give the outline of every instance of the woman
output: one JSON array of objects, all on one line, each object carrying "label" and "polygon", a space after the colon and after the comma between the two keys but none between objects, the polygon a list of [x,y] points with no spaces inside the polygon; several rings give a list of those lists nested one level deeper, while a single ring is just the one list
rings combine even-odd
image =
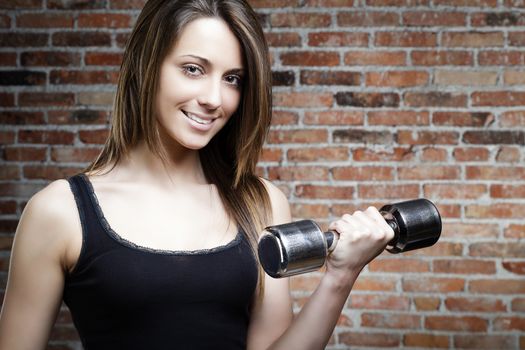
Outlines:
[{"label": "woman", "polygon": [[382,250],[394,234],[375,208],[345,216],[329,225],[341,235],[337,247],[327,261],[326,271],[319,285],[299,314],[293,319],[288,279],[272,279],[262,274],[254,253],[258,235],[265,226],[288,222],[291,218],[287,199],[274,185],[255,176],[255,165],[270,123],[271,107],[270,68],[264,36],[253,11],[244,0],[149,0],[140,14],[125,52],[116,97],[111,134],[99,158],[82,174],[52,183],[33,197],[26,206],[16,233],[7,288],[0,321],[0,350],[44,348],[62,300],[69,306],[85,349],[320,349],[326,345],[354,282],[362,268]]}]

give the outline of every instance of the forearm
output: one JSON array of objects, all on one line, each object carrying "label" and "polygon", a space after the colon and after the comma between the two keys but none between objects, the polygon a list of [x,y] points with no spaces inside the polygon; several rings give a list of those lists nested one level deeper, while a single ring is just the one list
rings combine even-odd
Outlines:
[{"label": "forearm", "polygon": [[354,283],[358,276],[360,271],[354,271],[342,276],[337,276],[327,273],[322,278],[320,283],[300,312],[294,319],[292,323],[284,333],[277,341],[273,343],[270,349],[274,350],[285,349],[324,349],[331,336]]}]

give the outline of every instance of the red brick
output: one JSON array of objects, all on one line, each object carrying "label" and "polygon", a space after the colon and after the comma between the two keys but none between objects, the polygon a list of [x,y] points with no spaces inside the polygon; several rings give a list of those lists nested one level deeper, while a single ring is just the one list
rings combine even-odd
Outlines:
[{"label": "red brick", "polygon": [[349,167],[336,167],[331,170],[334,180],[365,181],[381,181],[392,180],[394,179],[393,168],[391,167],[379,167],[367,166],[359,167],[351,166]]},{"label": "red brick", "polygon": [[474,260],[433,260],[433,272],[439,273],[456,274],[496,274],[496,269],[494,261]]},{"label": "red brick", "polygon": [[372,327],[394,329],[413,329],[420,328],[421,316],[417,315],[407,314],[389,314],[363,313],[361,316],[361,327]]},{"label": "red brick", "polygon": [[375,50],[373,51],[350,51],[345,53],[344,60],[344,65],[373,66],[402,66],[406,65],[406,53],[397,51],[383,51]]},{"label": "red brick", "polygon": [[353,11],[351,12],[339,12],[337,15],[337,22],[339,26],[346,27],[363,27],[400,26],[400,18],[398,14],[393,12],[364,11]]},{"label": "red brick", "polygon": [[[347,6],[348,2],[348,0],[305,0],[305,5],[308,6],[319,7],[317,6],[332,7],[340,7]],[[272,1],[274,0],[269,0]]]},{"label": "red brick", "polygon": [[20,92],[18,101],[20,106],[36,107],[59,106],[73,106],[75,98],[73,93],[33,92]]},{"label": "red brick", "polygon": [[73,144],[75,135],[73,132],[54,130],[20,130],[18,133],[18,143],[44,144]]},{"label": "red brick", "polygon": [[409,334],[404,334],[403,343],[407,346],[413,347],[432,348],[450,348],[449,337],[445,335],[438,335],[422,333],[407,333]]},{"label": "red brick", "polygon": [[477,334],[475,335],[454,335],[453,339],[454,343],[457,348],[466,349],[485,349],[489,350],[500,349],[510,349],[515,348],[515,345],[513,337],[508,335],[487,335]]},{"label": "red brick", "polygon": [[4,150],[4,159],[8,161],[45,161],[47,157],[47,148],[27,147],[6,147]]},{"label": "red brick", "polygon": [[508,11],[510,12],[480,12],[471,14],[471,22],[472,26],[488,26],[492,27],[507,26],[511,27],[518,26],[523,26],[525,23],[525,15],[518,13]]},{"label": "red brick", "polygon": [[418,197],[419,193],[419,185],[415,184],[409,184],[399,185],[393,184],[383,185],[379,184],[367,185],[358,185],[358,197],[361,198],[393,199],[398,199],[402,198],[409,199],[413,198]]},{"label": "red brick", "polygon": [[411,58],[413,65],[418,66],[418,65],[425,66],[440,66],[444,65],[465,66],[469,66],[474,64],[474,58],[472,53],[467,51],[438,51],[434,50],[426,51],[420,51],[414,50],[411,54]]},{"label": "red brick", "polygon": [[296,7],[298,4],[298,0],[277,0],[279,1],[273,0],[249,0],[250,5],[254,8],[277,8],[292,7]]},{"label": "red brick", "polygon": [[[32,196],[37,192],[42,189],[43,185],[41,184],[13,182],[8,182],[4,183],[0,183],[0,195],[7,197],[14,197],[26,199]],[[0,237],[0,247],[1,245],[1,235]]]},{"label": "red brick", "polygon": [[497,203],[489,205],[470,205],[466,206],[465,211],[466,217],[471,218],[508,218],[525,217],[525,204],[503,203]]},{"label": "red brick", "polygon": [[521,279],[520,280],[512,279],[498,279],[490,278],[492,279],[474,280],[470,281],[468,291],[472,293],[502,294],[525,294],[525,280]]},{"label": "red brick", "polygon": [[407,32],[377,32],[375,36],[375,40],[374,45],[379,46],[409,47],[433,47],[437,45],[437,34],[430,32],[411,32],[405,31]]},{"label": "red brick", "polygon": [[525,126],[525,111],[508,111],[510,112],[505,112],[500,116],[499,121],[501,126],[506,127],[521,126]]},{"label": "red brick", "polygon": [[350,346],[355,347],[366,346],[374,348],[381,347],[392,347],[397,348],[400,344],[400,335],[396,334],[383,333],[359,332],[342,332],[338,334],[339,343]]},{"label": "red brick", "polygon": [[[6,201],[2,200],[1,202],[0,200],[0,214],[5,215],[16,214],[17,212],[17,202],[13,200],[10,200]],[[1,262],[0,264],[1,266]]]},{"label": "red brick", "polygon": [[449,47],[478,47],[482,48],[491,47],[499,47],[503,46],[505,41],[503,32],[443,32],[441,42],[442,46]]},{"label": "red brick", "polygon": [[324,199],[353,199],[355,187],[351,186],[333,186],[311,185],[297,185],[295,189],[295,196],[299,198]]},{"label": "red brick", "polygon": [[79,71],[55,70],[50,72],[50,84],[57,84],[89,85],[104,84],[116,84],[118,77],[118,71],[109,71],[105,70],[101,71],[87,71],[83,70]]},{"label": "red brick", "polygon": [[101,52],[86,52],[84,59],[86,65],[109,66],[118,66],[122,63],[122,59],[123,53]]},{"label": "red brick", "polygon": [[359,111],[348,111],[331,110],[327,111],[305,111],[304,123],[314,125],[362,125],[364,122],[364,116],[363,112]]},{"label": "red brick", "polygon": [[51,160],[58,162],[90,162],[96,159],[99,154],[101,150],[99,147],[95,148],[63,147],[53,147],[51,150]]},{"label": "red brick", "polygon": [[0,28],[10,28],[11,26],[11,18],[9,16],[5,15],[0,15]]},{"label": "red brick", "polygon": [[19,180],[20,178],[20,170],[19,166],[15,165],[6,165],[4,164],[0,169],[0,180]]},{"label": "red brick", "polygon": [[525,257],[525,243],[499,242],[480,242],[478,243],[472,243],[469,248],[469,255],[473,256],[488,257],[513,258],[521,258]]},{"label": "red brick", "polygon": [[520,106],[525,105],[525,92],[517,91],[493,91],[491,92],[474,92],[472,95],[472,104],[475,106]]},{"label": "red brick", "polygon": [[297,218],[306,218],[311,219],[322,218],[326,218],[329,214],[329,206],[325,204],[311,204],[295,203],[291,203],[291,209],[292,217]]},{"label": "red brick", "polygon": [[439,298],[431,297],[415,297],[413,298],[416,309],[416,310],[421,311],[435,311],[439,310],[441,304],[441,300]]},{"label": "red brick", "polygon": [[107,47],[111,46],[111,38],[110,33],[106,32],[80,31],[73,32],[57,32],[52,34],[52,42],[53,46],[78,47],[99,46],[103,47]]},{"label": "red brick", "polygon": [[432,118],[432,122],[434,125],[459,126],[487,126],[494,122],[495,118],[493,114],[489,112],[434,112]]},{"label": "red brick", "polygon": [[516,316],[512,317],[499,317],[494,320],[494,324],[493,326],[495,331],[525,331],[525,318]]},{"label": "red brick", "polygon": [[332,139],[334,143],[339,143],[352,144],[356,143],[373,144],[391,144],[393,140],[392,134],[388,131],[372,131],[367,129],[350,128],[346,129],[337,129],[333,131],[332,135]]},{"label": "red brick", "polygon": [[323,143],[327,142],[328,135],[327,130],[323,129],[299,129],[297,130],[271,130],[267,137],[267,142],[271,144],[292,143]]},{"label": "red brick", "polygon": [[314,47],[318,46],[327,47],[368,47],[369,39],[369,34],[360,32],[317,32],[313,33],[308,33],[308,45]]},{"label": "red brick", "polygon": [[4,9],[21,9],[19,8],[37,9],[42,8],[42,0],[11,0],[7,1],[2,1],[1,4],[1,8]]},{"label": "red brick", "polygon": [[429,73],[422,71],[387,71],[385,72],[370,72],[366,73],[365,78],[365,84],[368,86],[377,86],[406,87],[419,86],[426,85],[429,80]]},{"label": "red brick", "polygon": [[398,125],[429,125],[429,113],[426,111],[413,111],[391,110],[387,110],[383,111],[368,111],[368,125],[391,125],[393,126]]},{"label": "red brick", "polygon": [[468,297],[447,297],[445,301],[446,308],[451,311],[480,312],[505,312],[507,308],[505,304],[502,300],[498,299],[486,298],[474,298],[470,296]]},{"label": "red brick", "polygon": [[132,20],[131,16],[127,14],[111,13],[79,13],[77,20],[77,24],[79,28],[89,28],[93,27],[98,28],[102,27],[107,28],[129,28],[132,24]]},{"label": "red brick", "polygon": [[396,137],[397,144],[421,145],[428,144],[432,145],[439,144],[458,144],[459,139],[459,135],[457,132],[441,131],[440,132],[426,131],[398,130]]},{"label": "red brick", "polygon": [[466,13],[460,12],[453,12],[448,10],[446,11],[412,11],[403,13],[403,24],[409,26],[425,27],[426,26],[466,26]]},{"label": "red brick", "polygon": [[353,149],[353,160],[356,161],[374,162],[393,161],[399,162],[402,161],[409,161],[414,159],[414,153],[411,148],[396,147],[386,150],[378,150],[366,148],[357,148]]},{"label": "red brick", "polygon": [[515,298],[517,299],[513,299],[512,302],[511,307],[512,311],[516,311],[521,312],[525,311],[525,298]]},{"label": "red brick", "polygon": [[295,51],[293,52],[285,52],[280,55],[281,61],[283,65],[300,66],[335,66],[339,65],[340,61],[339,53],[335,52],[321,51],[317,51],[313,52],[309,51]]},{"label": "red brick", "polygon": [[433,147],[427,147],[423,149],[422,148],[420,159],[424,162],[442,162],[446,161],[448,157],[448,153],[446,149],[437,148]]},{"label": "red brick", "polygon": [[31,51],[29,52],[22,52],[20,59],[22,67],[23,66],[80,66],[80,54],[71,52],[64,52],[56,51],[58,52],[48,51]]},{"label": "red brick", "polygon": [[331,17],[329,14],[319,13],[313,13],[309,12],[305,13],[297,12],[288,12],[284,13],[272,13],[270,16],[271,27],[287,27],[294,28],[298,27],[321,28],[325,28],[330,26],[331,22]]},{"label": "red brick", "polygon": [[50,9],[73,10],[101,9],[107,7],[107,0],[95,0],[91,1],[79,0],[47,0],[47,8]]},{"label": "red brick", "polygon": [[484,166],[466,166],[466,180],[524,180],[525,178],[525,167],[504,166],[500,167]]},{"label": "red brick", "polygon": [[521,185],[499,184],[495,184],[490,186],[490,196],[493,198],[525,198],[525,185]]},{"label": "red brick", "polygon": [[0,144],[10,144],[14,143],[15,137],[15,132],[13,131],[6,131],[0,130]]},{"label": "red brick", "polygon": [[525,238],[525,225],[514,224],[510,224],[505,229],[504,234],[505,238]]},{"label": "red brick", "polygon": [[359,72],[337,71],[322,71],[302,70],[300,74],[300,81],[302,85],[345,85],[349,86],[356,85],[360,85],[361,81],[361,75]]},{"label": "red brick", "polygon": [[14,105],[14,94],[12,93],[0,93],[0,106],[5,107],[13,107]]},{"label": "red brick", "polygon": [[263,148],[261,155],[259,159],[260,162],[281,162],[283,157],[283,153],[281,149],[273,148]]},{"label": "red brick", "polygon": [[73,15],[69,14],[57,13],[42,13],[27,13],[16,16],[16,21],[17,27],[24,28],[72,28],[74,24],[74,20]]},{"label": "red brick", "polygon": [[288,167],[269,167],[268,170],[269,179],[272,180],[288,181],[315,180],[328,180],[328,169],[323,167],[318,166],[308,167],[296,167],[290,166]]},{"label": "red brick", "polygon": [[454,199],[477,199],[487,194],[487,186],[483,184],[468,184],[463,183],[459,184],[449,183],[441,183],[437,184],[424,184],[423,189],[425,198]]},{"label": "red brick", "polygon": [[129,39],[131,32],[126,32],[122,33],[117,33],[115,36],[115,40],[117,47],[124,49]]},{"label": "red brick", "polygon": [[372,108],[377,107],[397,107],[400,103],[400,99],[398,93],[387,92],[383,93],[377,92],[357,92],[344,91],[335,93],[335,98],[337,105],[342,106],[364,107],[368,107]]},{"label": "red brick", "polygon": [[514,163],[519,162],[519,161],[521,157],[521,152],[520,148],[516,147],[505,146],[501,146],[498,151],[496,155],[496,161],[499,162]]},{"label": "red brick", "polygon": [[[367,302],[366,309],[373,308],[385,309],[408,310],[409,306],[409,302],[407,297],[383,296],[376,296],[364,295],[359,297],[362,299],[354,299],[356,295],[355,293],[350,300],[350,305],[355,305],[353,304],[363,302],[363,297]],[[394,291],[396,288],[396,280],[392,278],[382,277],[363,276],[361,275],[354,284],[353,291]],[[375,307],[371,305],[379,305]]]},{"label": "red brick", "polygon": [[272,47],[292,47],[301,46],[302,39],[298,33],[294,32],[280,32],[276,33],[272,32],[273,33],[264,33],[269,46]]},{"label": "red brick", "polygon": [[30,48],[46,46],[48,41],[49,33],[11,33],[7,35],[0,36],[0,46],[3,47],[32,47]]},{"label": "red brick", "polygon": [[[486,238],[487,237],[491,238],[495,238],[499,236],[500,231],[498,225],[494,224],[478,223],[473,224],[463,223],[452,223],[444,222],[443,227],[442,236],[446,237],[457,238],[463,238],[472,239],[478,237]],[[427,197],[426,193],[424,197]],[[433,198],[430,195],[429,198]]]},{"label": "red brick", "polygon": [[488,325],[488,320],[480,317],[472,316],[427,316],[425,319],[425,328],[432,330],[439,330],[471,332],[483,332],[487,331]]},{"label": "red brick", "polygon": [[398,175],[399,179],[404,180],[427,180],[432,179],[439,180],[443,180],[460,179],[460,171],[459,167],[455,166],[439,166],[417,165],[419,166],[405,167],[398,167]]},{"label": "red brick", "polygon": [[459,292],[464,291],[465,285],[465,280],[460,278],[445,278],[421,277],[415,278],[407,277],[402,281],[402,285],[403,291],[408,292],[421,292],[426,293],[430,292],[447,293]]},{"label": "red brick", "polygon": [[497,85],[498,75],[498,71],[461,71],[445,69],[435,71],[433,81],[435,85],[444,86],[451,86],[455,85],[460,86],[493,86]]},{"label": "red brick", "polygon": [[497,5],[497,0],[435,0],[432,2],[436,5],[450,6],[459,7],[496,7]]},{"label": "red brick", "polygon": [[109,134],[109,130],[105,129],[98,129],[96,130],[81,130],[79,133],[79,138],[83,143],[88,144],[104,144]]},{"label": "red brick", "polygon": [[464,161],[468,162],[469,161],[487,161],[490,155],[488,148],[474,147],[469,148],[465,147],[460,148],[454,148],[453,155],[456,161],[460,161],[460,162]]},{"label": "red brick", "polygon": [[16,66],[17,64],[17,54],[13,52],[0,52],[0,65],[5,67],[12,66]]},{"label": "red brick", "polygon": [[408,311],[410,307],[410,300],[408,297],[400,296],[394,296],[374,294],[352,294],[349,300],[349,307],[353,309],[362,309],[369,310],[367,309],[388,310],[399,310]]},{"label": "red brick", "polygon": [[462,93],[440,92],[408,92],[403,95],[406,106],[417,107],[467,107],[467,101],[468,99],[466,95]]},{"label": "red brick", "polygon": [[7,111],[0,113],[0,123],[4,125],[40,125],[45,124],[44,114],[41,112],[34,112],[12,111]]},{"label": "red brick", "polygon": [[292,148],[287,151],[287,160],[294,162],[331,161],[343,161],[348,160],[349,156],[349,152],[347,147],[322,147],[320,148]]},{"label": "red brick", "polygon": [[281,107],[331,107],[333,104],[333,97],[331,93],[327,93],[303,92],[292,92],[288,93],[282,92],[278,92],[273,95],[273,100],[274,106]]},{"label": "red brick", "polygon": [[366,4],[369,6],[375,6],[379,7],[388,6],[406,7],[415,6],[424,6],[429,5],[430,1],[428,0],[366,0]]},{"label": "red brick", "polygon": [[369,271],[374,272],[389,272],[410,273],[414,273],[429,272],[430,270],[428,262],[416,259],[374,259],[368,266]]},{"label": "red brick", "polygon": [[70,111],[60,110],[48,111],[48,124],[65,124],[72,125],[79,124],[86,125],[84,124],[95,125],[104,125],[108,123],[108,112],[104,111],[87,109],[81,109],[77,110],[68,110]]},{"label": "red brick", "polygon": [[296,112],[283,111],[275,110],[274,108],[272,116],[272,125],[292,125],[297,124],[299,118]]},{"label": "red brick", "polygon": [[525,262],[503,261],[502,264],[503,268],[511,273],[523,275],[525,274]]},{"label": "red brick", "polygon": [[478,61],[480,65],[485,66],[514,66],[523,65],[523,60],[524,54],[519,51],[480,51],[478,54]]},{"label": "red brick", "polygon": [[66,167],[64,166],[40,165],[38,166],[25,166],[23,169],[24,177],[28,179],[38,179],[53,180],[66,178],[78,173],[82,170],[82,167],[76,167],[72,166]]},{"label": "red brick", "polygon": [[508,38],[509,44],[510,46],[514,46],[521,47],[525,45],[525,32],[513,31],[508,33]]}]

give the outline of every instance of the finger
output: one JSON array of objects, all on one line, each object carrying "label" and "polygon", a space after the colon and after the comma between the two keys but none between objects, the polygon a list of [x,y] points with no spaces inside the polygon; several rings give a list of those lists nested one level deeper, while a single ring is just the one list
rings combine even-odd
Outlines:
[{"label": "finger", "polygon": [[367,214],[383,227],[387,234],[388,241],[392,240],[394,237],[394,232],[391,226],[387,223],[385,219],[381,214],[376,208],[371,206],[366,211]]}]

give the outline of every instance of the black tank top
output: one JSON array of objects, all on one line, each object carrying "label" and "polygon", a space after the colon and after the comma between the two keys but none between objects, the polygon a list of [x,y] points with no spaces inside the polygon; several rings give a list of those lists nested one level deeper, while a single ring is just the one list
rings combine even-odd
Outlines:
[{"label": "black tank top", "polygon": [[[118,236],[109,226],[98,203],[91,184],[85,175],[81,174],[68,179],[77,204],[82,226],[82,247],[78,261],[73,271],[65,278],[64,301],[69,308],[85,350],[128,349],[245,349],[250,307],[253,298],[258,276],[256,261],[247,239],[240,231],[234,240],[226,245],[211,249],[194,251],[178,251],[158,250],[139,246]],[[141,220],[134,217],[129,220]]]}]

